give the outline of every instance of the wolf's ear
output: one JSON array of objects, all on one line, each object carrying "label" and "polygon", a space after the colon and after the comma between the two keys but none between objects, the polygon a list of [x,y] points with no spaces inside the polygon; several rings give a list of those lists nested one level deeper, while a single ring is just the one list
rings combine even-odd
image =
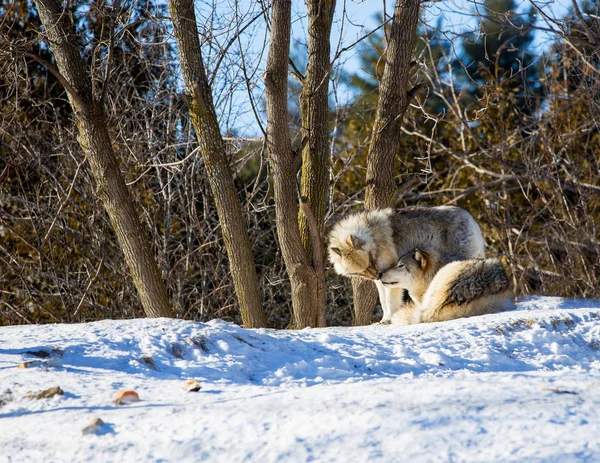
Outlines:
[{"label": "wolf's ear", "polygon": [[346,244],[350,247],[356,249],[361,249],[365,243],[366,242],[362,239],[354,235],[349,235],[346,240]]},{"label": "wolf's ear", "polygon": [[342,255],[342,251],[337,247],[333,247],[329,249],[331,250],[331,251],[341,257]]},{"label": "wolf's ear", "polygon": [[424,271],[428,264],[428,261],[425,253],[419,249],[417,247],[414,251],[414,259],[418,262],[419,262],[422,269],[423,269]]}]

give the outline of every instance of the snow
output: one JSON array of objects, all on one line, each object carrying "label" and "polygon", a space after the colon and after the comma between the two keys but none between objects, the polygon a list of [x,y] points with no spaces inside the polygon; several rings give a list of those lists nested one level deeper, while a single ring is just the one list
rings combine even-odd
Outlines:
[{"label": "snow", "polygon": [[[173,462],[355,462],[561,462],[600,461],[600,301],[539,297],[522,301],[514,311],[441,323],[399,327],[374,325],[365,327],[312,329],[298,331],[248,330],[217,320],[205,324],[181,320],[147,319],[90,323],[0,327],[0,462]],[[121,388],[138,391],[141,401],[123,405],[113,404],[112,395]],[[58,385],[65,394],[38,400],[30,395]],[[82,429],[97,417],[105,423],[97,434],[82,434]],[[195,379],[203,386],[199,392],[187,392],[182,388],[188,379]],[[38,359],[38,367],[16,368],[20,363]],[[51,357],[37,359],[31,352],[46,351]]]}]

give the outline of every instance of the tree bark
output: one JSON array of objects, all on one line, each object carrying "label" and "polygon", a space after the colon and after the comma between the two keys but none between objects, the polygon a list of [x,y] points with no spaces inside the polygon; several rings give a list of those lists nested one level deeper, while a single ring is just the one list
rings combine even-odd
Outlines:
[{"label": "tree bark", "polygon": [[193,0],[170,0],[169,5],[176,39],[178,44],[183,78],[186,89],[190,96],[189,111],[198,140],[219,217],[225,244],[230,261],[230,268],[235,290],[239,301],[244,327],[265,327],[267,323],[262,304],[255,264],[240,201],[237,195],[229,162],[227,158],[202,58]]},{"label": "tree bark", "polygon": [[67,90],[79,132],[78,140],[89,162],[96,184],[96,193],[108,214],[131,274],[143,308],[148,317],[173,317],[174,313],[170,305],[166,288],[158,269],[150,244],[146,230],[143,226],[133,199],[125,183],[113,150],[107,127],[104,107],[93,97],[91,80],[76,45],[75,34],[70,16],[58,0],[36,0],[37,8],[50,46],[56,60],[58,71],[67,84]]},{"label": "tree bark", "polygon": [[375,285],[373,281],[359,278],[352,278],[351,282],[353,291],[354,314],[353,323],[354,326],[361,326],[371,324],[371,317],[379,296]]},{"label": "tree bark", "polygon": [[[409,102],[409,72],[419,16],[420,0],[396,0],[388,47],[386,51],[386,62],[382,79],[379,89],[379,96],[374,125],[367,158],[367,183],[365,199],[365,209],[372,209],[394,206],[396,191],[394,165],[395,156],[399,149],[401,133],[400,127]],[[377,293],[371,281],[353,284],[354,296],[354,309],[356,321],[370,319],[370,314],[376,301],[374,297]]]},{"label": "tree bark", "polygon": [[[330,177],[329,135],[328,124],[329,115],[328,96],[330,70],[330,39],[331,27],[335,9],[335,0],[306,0],[308,15],[308,60],[306,73],[300,98],[301,104],[303,150],[302,155],[301,196],[308,204],[316,221],[318,233],[315,237],[319,241],[313,243],[308,222],[305,213],[299,216],[301,238],[307,253],[315,253],[312,248],[317,246],[322,248],[323,244],[320,238],[323,234],[328,182]],[[319,326],[325,326],[325,287],[324,274],[317,272],[317,278],[319,279],[318,312]],[[316,270],[321,263],[316,263],[313,258],[312,263]]]},{"label": "tree bark", "polygon": [[264,75],[266,92],[267,126],[267,146],[270,164],[273,177],[278,239],[291,284],[294,325],[296,329],[319,326],[318,313],[318,278],[302,243],[298,220],[299,209],[297,196],[295,171],[298,159],[292,149],[289,133],[289,123],[287,89],[287,82],[291,26],[291,0],[272,0],[271,33],[266,70]]}]

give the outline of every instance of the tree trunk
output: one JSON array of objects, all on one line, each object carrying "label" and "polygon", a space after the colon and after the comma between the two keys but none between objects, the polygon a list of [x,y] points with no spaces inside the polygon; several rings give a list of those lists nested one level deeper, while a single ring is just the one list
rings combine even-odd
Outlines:
[{"label": "tree trunk", "polygon": [[371,324],[371,317],[379,296],[375,285],[373,281],[360,278],[352,278],[351,282],[353,291],[354,314],[353,323],[354,326],[361,326]]},{"label": "tree trunk", "polygon": [[[364,208],[371,209],[394,206],[396,192],[394,164],[396,154],[399,148],[401,133],[400,127],[409,102],[409,76],[411,59],[414,46],[419,15],[419,0],[396,0],[388,47],[386,51],[386,62],[380,88],[375,120],[367,158],[367,183]],[[376,300],[372,295],[377,293],[371,281],[354,285],[355,316],[361,320],[370,319],[370,314]]]},{"label": "tree trunk", "polygon": [[176,39],[178,44],[183,78],[186,89],[190,96],[189,111],[203,157],[206,170],[219,217],[225,244],[230,261],[231,274],[240,306],[244,327],[266,327],[267,320],[263,310],[255,264],[240,201],[237,195],[229,162],[227,158],[207,78],[202,59],[193,0],[170,0],[169,5]]},{"label": "tree trunk", "polygon": [[[312,242],[310,230],[305,214],[299,215],[301,239],[306,252],[315,254],[312,247],[317,246],[322,248],[323,244],[320,238],[323,234],[328,182],[330,177],[328,120],[329,116],[328,95],[330,71],[330,35],[336,0],[307,0],[308,18],[308,60],[306,73],[300,98],[301,104],[303,150],[302,155],[301,195],[308,204],[314,216],[318,229],[318,242]],[[319,279],[318,312],[319,326],[325,326],[325,287],[324,274],[317,272],[317,278]],[[318,268],[319,263],[312,261],[313,267]]]},{"label": "tree trunk", "polygon": [[173,317],[174,313],[170,305],[167,291],[155,261],[146,230],[143,226],[133,199],[125,183],[113,150],[106,123],[106,117],[103,107],[93,97],[91,80],[76,45],[75,34],[69,14],[57,0],[36,0],[37,8],[50,46],[54,54],[63,85],[66,87],[79,131],[78,140],[90,164],[96,184],[97,195],[107,212],[128,265],[143,308],[148,317]]},{"label": "tree trunk", "polygon": [[302,243],[298,221],[299,212],[295,171],[297,163],[296,155],[292,150],[289,132],[289,123],[287,89],[287,82],[291,26],[291,0],[272,0],[271,33],[266,70],[264,75],[266,92],[267,124],[267,145],[270,165],[273,177],[278,239],[291,284],[294,324],[296,329],[319,326],[318,313],[318,278]]}]

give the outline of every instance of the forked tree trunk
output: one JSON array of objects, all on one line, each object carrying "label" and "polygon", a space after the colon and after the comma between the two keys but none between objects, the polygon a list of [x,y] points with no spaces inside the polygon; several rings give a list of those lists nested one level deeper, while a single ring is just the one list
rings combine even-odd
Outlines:
[{"label": "forked tree trunk", "polygon": [[273,177],[278,239],[291,285],[294,323],[295,328],[314,327],[319,326],[318,311],[318,278],[302,243],[298,221],[299,208],[297,195],[295,171],[297,163],[296,155],[292,150],[289,129],[287,83],[291,25],[291,0],[273,0],[271,11],[271,33],[266,70],[264,75],[266,92],[267,124],[267,145],[270,165]]},{"label": "forked tree trunk", "polygon": [[143,308],[148,317],[172,317],[174,314],[169,302],[167,291],[154,258],[146,230],[143,226],[133,199],[125,183],[113,150],[106,123],[106,117],[103,107],[93,97],[91,80],[76,45],[75,32],[68,11],[62,8],[61,2],[54,0],[36,0],[37,9],[62,79],[68,93],[79,131],[79,142],[89,162],[96,184],[96,194],[107,212],[129,268]]},{"label": "forked tree trunk", "polygon": [[[335,0],[306,0],[308,15],[308,60],[306,73],[300,98],[301,106],[303,148],[302,157],[301,192],[314,216],[318,231],[313,242],[305,214],[299,215],[301,238],[307,253],[322,255],[322,252],[313,250],[314,245],[322,248],[323,244],[321,239],[323,235],[326,200],[330,175],[329,150],[329,129],[328,125],[329,115],[328,95],[330,72],[330,32],[335,9]],[[324,272],[317,271],[318,284],[318,317],[320,326],[326,326],[325,287]],[[314,257],[311,261],[316,270],[322,263],[314,262]]]},{"label": "forked tree trunk", "polygon": [[[400,127],[409,102],[409,78],[411,58],[414,46],[419,15],[420,0],[396,0],[393,20],[390,32],[388,47],[385,53],[386,62],[379,90],[379,96],[374,125],[367,157],[367,183],[365,201],[365,208],[370,209],[394,206],[396,191],[394,164],[395,157],[399,150],[401,133]],[[377,299],[377,292],[373,283],[369,281],[353,283],[355,323],[370,320],[370,314]]]},{"label": "forked tree trunk", "polygon": [[235,290],[239,301],[244,327],[266,327],[267,321],[262,305],[257,273],[240,202],[237,195],[229,162],[227,158],[202,58],[193,0],[170,0],[169,5],[176,39],[178,44],[183,78],[186,89],[190,96],[189,111],[198,140],[219,217],[226,249],[230,260],[230,268]]}]

